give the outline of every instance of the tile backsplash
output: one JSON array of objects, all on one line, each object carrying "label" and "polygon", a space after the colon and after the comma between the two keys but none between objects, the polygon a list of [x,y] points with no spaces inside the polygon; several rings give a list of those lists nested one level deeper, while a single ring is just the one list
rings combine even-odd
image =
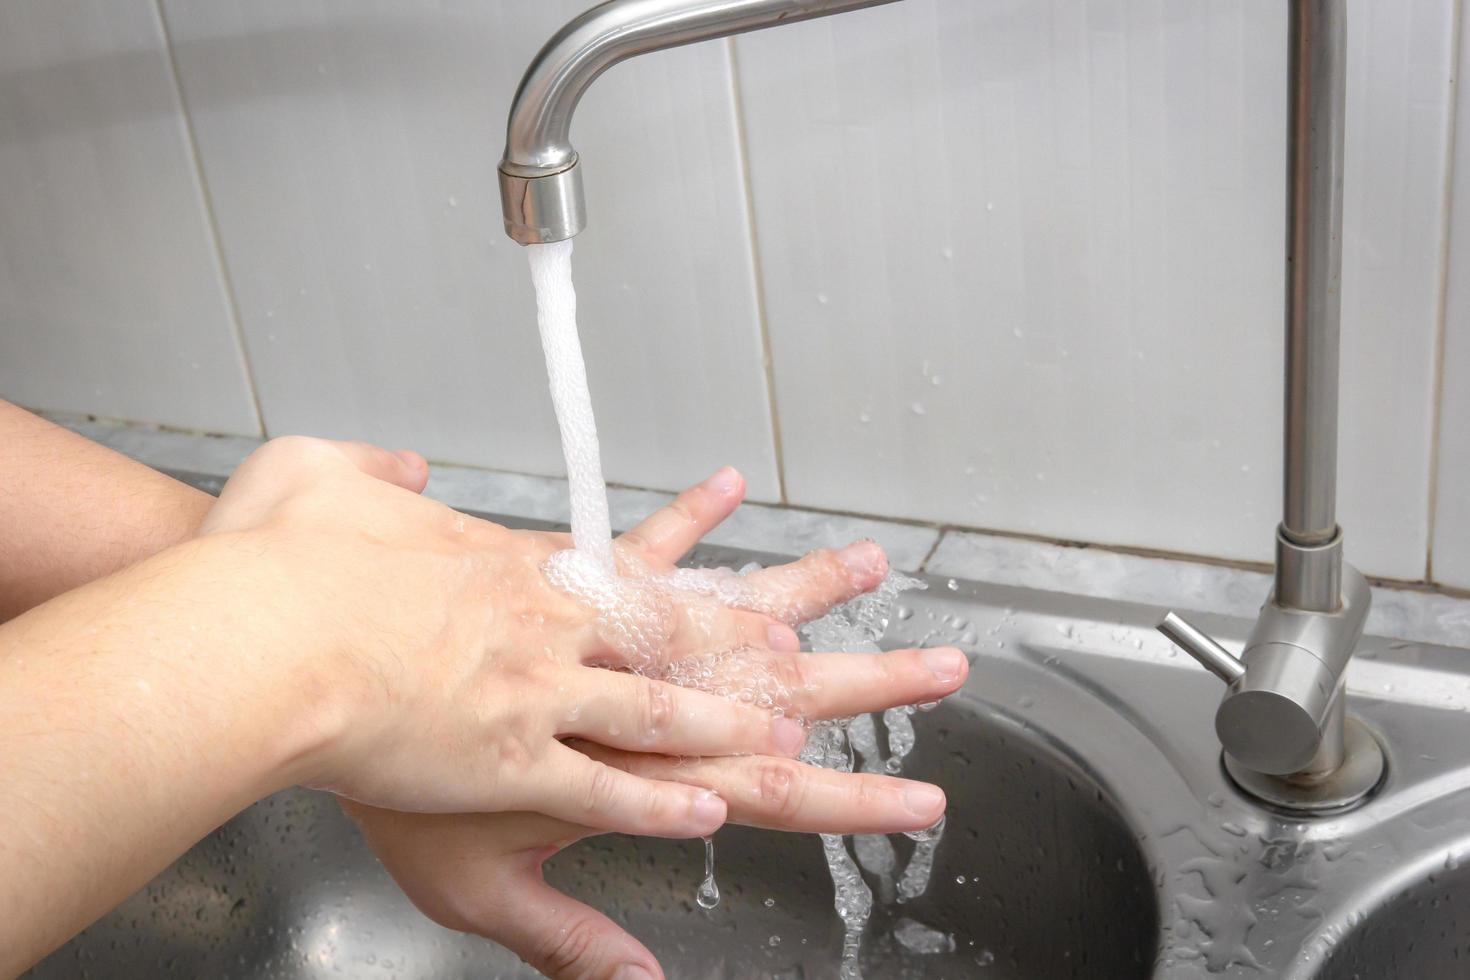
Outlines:
[{"label": "tile backsplash", "polygon": [[[888,6],[638,58],[597,82],[576,117],[592,222],[575,247],[583,332],[610,480],[665,490],[730,461],[747,472],[755,499],[1123,546],[1267,561],[1279,505],[1286,6],[1278,1],[909,0]],[[549,34],[590,0],[318,0],[15,0],[0,12],[0,395],[31,405],[232,434],[308,432],[414,446],[436,459],[546,475],[561,471],[524,258],[500,231],[495,176],[505,111],[522,69]],[[1470,112],[1455,100],[1456,0],[1350,3],[1340,490],[1350,559],[1378,576],[1470,586],[1470,290],[1455,273],[1470,260]]]}]

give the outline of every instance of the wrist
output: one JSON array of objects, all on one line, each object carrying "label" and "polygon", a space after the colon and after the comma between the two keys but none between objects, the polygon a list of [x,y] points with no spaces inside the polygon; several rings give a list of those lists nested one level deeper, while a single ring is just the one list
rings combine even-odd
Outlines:
[{"label": "wrist", "polygon": [[259,765],[254,776],[260,797],[297,784],[315,785],[332,780],[332,760],[348,731],[357,688],[344,656],[339,624],[323,610],[327,607],[308,582],[299,581],[301,562],[292,559],[292,549],[266,529],[203,536],[192,544],[201,567],[229,569],[210,607],[219,616],[213,627],[225,636],[221,650],[228,650],[229,666],[220,680],[237,687],[243,738],[255,746]]}]

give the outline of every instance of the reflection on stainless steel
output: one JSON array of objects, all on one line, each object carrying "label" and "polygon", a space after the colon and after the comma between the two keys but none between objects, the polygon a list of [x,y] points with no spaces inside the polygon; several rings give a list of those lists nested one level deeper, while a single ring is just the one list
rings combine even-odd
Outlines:
[{"label": "reflection on stainless steel", "polygon": [[[867,937],[865,963],[869,979],[1132,980],[1422,978],[1458,977],[1470,942],[1470,872],[1470,756],[1464,697],[1437,710],[1423,692],[1470,690],[1470,656],[1464,651],[1364,639],[1364,659],[1348,669],[1350,706],[1393,752],[1393,765],[1381,790],[1353,811],[1303,822],[1244,795],[1218,765],[1218,743],[1200,719],[1214,709],[1219,682],[1179,656],[1152,629],[1154,611],[1147,607],[1017,588],[963,584],[904,598],[912,615],[893,619],[889,644],[957,642],[968,631],[975,664],[965,691],[936,710],[914,716],[921,735],[910,771],[943,784],[950,795],[949,824],[929,894],[876,920]],[[203,842],[146,889],[39,966],[35,977],[392,977],[534,977],[498,946],[436,927],[411,909],[328,797],[297,790],[258,804]],[[550,862],[549,878],[607,912],[650,944],[675,980],[834,977],[841,939],[819,846],[811,837],[730,828],[718,834],[722,903],[707,913],[693,899],[702,870],[700,843],[604,838],[583,843]],[[891,934],[901,918],[954,936],[953,952],[909,953]],[[1251,623],[1201,615],[1198,622],[1233,649],[1243,645]],[[696,558],[738,565],[753,556],[711,548]]]}]

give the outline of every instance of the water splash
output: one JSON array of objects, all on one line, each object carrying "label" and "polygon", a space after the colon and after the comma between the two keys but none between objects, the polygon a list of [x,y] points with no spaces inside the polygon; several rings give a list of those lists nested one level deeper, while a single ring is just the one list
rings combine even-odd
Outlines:
[{"label": "water splash", "polygon": [[908,918],[901,918],[895,925],[893,932],[894,938],[899,944],[912,953],[928,955],[953,952],[957,947],[953,936]]},{"label": "water splash", "polygon": [[[861,980],[859,961],[862,937],[873,908],[873,893],[859,870],[859,863],[877,878],[884,904],[918,898],[927,888],[945,819],[941,818],[933,827],[905,834],[915,842],[914,852],[894,883],[898,857],[887,837],[879,835],[857,835],[851,853],[843,836],[821,835],[823,850],[834,885],[834,905],[845,927],[840,975],[843,980]],[[845,721],[822,722],[814,726],[801,760],[840,771],[898,774],[915,742],[911,708],[895,708],[883,713],[888,749],[885,757],[873,715],[860,715]],[[877,653],[897,596],[905,591],[926,588],[923,582],[892,572],[876,590],[833,609],[829,614],[799,630],[812,648],[830,651]]]}]

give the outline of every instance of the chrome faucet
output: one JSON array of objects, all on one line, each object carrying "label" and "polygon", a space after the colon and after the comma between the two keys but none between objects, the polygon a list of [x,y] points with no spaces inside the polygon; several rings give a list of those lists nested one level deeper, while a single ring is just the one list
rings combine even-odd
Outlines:
[{"label": "chrome faucet", "polygon": [[[1335,512],[1339,358],[1346,0],[1289,0],[1289,86],[1284,517],[1276,532],[1275,585],[1239,658],[1171,612],[1158,628],[1228,685],[1215,719],[1227,770],[1241,789],[1277,807],[1301,811],[1336,811],[1351,806],[1376,788],[1384,772],[1383,753],[1372,733],[1345,712],[1344,673],[1366,621],[1371,593],[1362,575],[1342,561],[1342,535]],[[582,94],[604,70],[634,55],[887,3],[896,0],[608,0],[583,13],[555,34],[528,68],[512,105],[499,177],[506,232],[523,245],[571,239],[587,224],[579,158],[570,141],[570,125]]]}]

